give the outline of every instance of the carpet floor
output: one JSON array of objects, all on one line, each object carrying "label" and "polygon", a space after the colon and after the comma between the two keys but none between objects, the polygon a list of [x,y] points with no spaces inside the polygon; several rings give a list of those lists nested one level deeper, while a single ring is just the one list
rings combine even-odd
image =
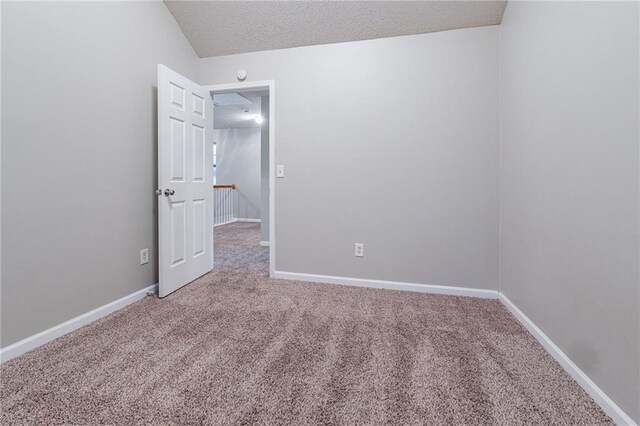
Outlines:
[{"label": "carpet floor", "polygon": [[274,280],[267,278],[268,250],[258,245],[259,229],[257,224],[239,223],[216,228],[216,270],[162,300],[151,296],[0,366],[0,424],[230,424],[424,424],[433,425],[448,424],[562,424],[585,425],[608,424],[612,422],[498,301],[460,297]]}]

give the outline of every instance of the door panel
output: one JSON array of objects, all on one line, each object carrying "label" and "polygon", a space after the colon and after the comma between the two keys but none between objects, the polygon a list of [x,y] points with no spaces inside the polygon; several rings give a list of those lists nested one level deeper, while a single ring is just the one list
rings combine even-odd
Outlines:
[{"label": "door panel", "polygon": [[186,165],[186,160],[185,156],[186,152],[185,145],[185,137],[184,122],[170,116],[170,146],[171,144],[169,164],[170,162],[170,182],[184,182],[184,172]]},{"label": "door panel", "polygon": [[205,148],[206,144],[205,137],[205,130],[201,127],[193,124],[192,129],[193,151],[193,182],[199,183],[205,181],[205,169],[206,171],[205,162],[206,161],[205,154]]},{"label": "door panel", "polygon": [[171,266],[175,266],[185,262],[186,254],[185,256],[186,234],[186,217],[185,212],[186,206],[186,202],[170,202],[171,224],[171,237],[169,242],[172,255],[171,258]]},{"label": "door panel", "polygon": [[204,103],[205,103],[203,98],[194,93],[192,93],[192,105],[193,109],[192,110],[193,114],[201,118],[205,118],[204,113],[205,115],[205,107]]},{"label": "door panel", "polygon": [[161,192],[159,196],[159,253],[160,273],[159,294],[162,298],[213,269],[213,203],[212,174],[213,144],[211,137],[213,126],[213,106],[208,92],[193,82],[164,66],[158,65],[158,179]]},{"label": "door panel", "polygon": [[[206,234],[207,230],[206,225],[206,201],[203,199],[194,200],[194,225],[193,248],[193,256],[196,257],[205,254]],[[212,232],[211,228],[208,232]]]}]

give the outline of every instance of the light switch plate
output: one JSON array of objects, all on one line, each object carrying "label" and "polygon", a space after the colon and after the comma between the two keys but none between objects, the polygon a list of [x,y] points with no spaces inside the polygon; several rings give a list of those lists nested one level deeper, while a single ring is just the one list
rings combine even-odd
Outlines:
[{"label": "light switch plate", "polygon": [[149,261],[149,257],[148,248],[147,248],[140,250],[140,265],[143,265],[148,263]]},{"label": "light switch plate", "polygon": [[285,176],[284,165],[277,165],[276,170],[276,177],[280,178],[284,178]]}]

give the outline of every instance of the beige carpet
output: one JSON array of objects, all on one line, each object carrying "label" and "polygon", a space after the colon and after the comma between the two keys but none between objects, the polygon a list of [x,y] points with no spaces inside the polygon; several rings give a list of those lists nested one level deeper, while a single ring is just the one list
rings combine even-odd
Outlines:
[{"label": "beige carpet", "polygon": [[605,424],[611,422],[598,407],[498,302],[478,299],[272,280],[267,278],[268,251],[258,246],[258,225],[242,223],[216,229],[218,271],[208,275],[163,300],[150,297],[1,366],[1,424],[295,424],[528,424]]}]

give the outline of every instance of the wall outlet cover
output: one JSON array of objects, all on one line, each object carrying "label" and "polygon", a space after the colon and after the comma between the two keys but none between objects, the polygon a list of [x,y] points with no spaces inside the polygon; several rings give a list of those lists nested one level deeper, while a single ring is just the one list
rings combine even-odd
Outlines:
[{"label": "wall outlet cover", "polygon": [[148,247],[144,249],[140,250],[140,265],[148,264],[149,260]]}]

